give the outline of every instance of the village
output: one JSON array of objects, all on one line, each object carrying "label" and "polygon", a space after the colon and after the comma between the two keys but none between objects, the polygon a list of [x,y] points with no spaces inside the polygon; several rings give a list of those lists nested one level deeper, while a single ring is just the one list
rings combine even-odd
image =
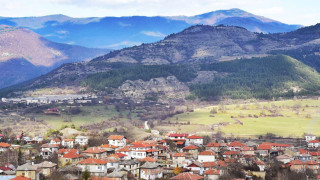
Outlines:
[{"label": "village", "polygon": [[320,146],[320,142],[315,135],[305,134],[303,142],[292,144],[265,142],[260,139],[261,143],[248,139],[230,140],[226,139],[211,139],[193,134],[171,132],[141,140],[137,140],[114,133],[105,137],[106,141],[79,134],[69,139],[59,138],[59,132],[53,132],[55,138],[48,138],[36,136],[32,138],[22,133],[17,136],[15,140],[7,138],[1,133],[0,153],[0,179],[19,180],[63,179],[72,180],[78,179],[93,180],[109,180],[144,179],[148,180],[155,179],[178,179],[195,180],[208,179],[212,180],[225,179],[253,179],[275,179],[283,177],[292,177],[289,179],[320,179]]}]

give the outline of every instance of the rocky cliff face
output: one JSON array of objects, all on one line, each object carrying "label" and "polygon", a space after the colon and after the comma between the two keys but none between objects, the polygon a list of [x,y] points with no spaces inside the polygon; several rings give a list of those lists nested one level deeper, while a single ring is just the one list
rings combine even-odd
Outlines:
[{"label": "rocky cliff face", "polygon": [[181,82],[177,80],[177,78],[173,76],[169,76],[165,78],[154,78],[149,81],[144,81],[140,80],[132,81],[128,80],[119,87],[117,92],[120,96],[129,98],[137,102],[145,100],[158,100],[158,102],[165,103],[171,102],[184,101],[185,97],[190,94],[188,86]]}]

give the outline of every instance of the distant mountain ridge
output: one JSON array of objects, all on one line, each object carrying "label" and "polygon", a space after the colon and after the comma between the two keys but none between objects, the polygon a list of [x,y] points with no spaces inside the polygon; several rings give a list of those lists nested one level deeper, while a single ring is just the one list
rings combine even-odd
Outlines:
[{"label": "distant mountain ridge", "polygon": [[6,87],[44,74],[64,63],[78,62],[92,59],[97,56],[110,52],[106,49],[92,49],[83,47],[52,42],[44,38],[28,29],[4,25],[0,25],[0,80],[1,78],[0,87]]},{"label": "distant mountain ridge", "polygon": [[74,44],[88,47],[111,48],[117,49],[125,47],[129,47],[143,43],[149,43],[159,41],[169,34],[176,33],[192,25],[200,24],[209,25],[217,25],[222,24],[226,25],[243,27],[253,32],[277,33],[293,31],[302,26],[298,25],[289,25],[260,16],[249,13],[239,9],[232,9],[228,10],[220,10],[194,16],[185,16],[163,17],[159,16],[151,17],[142,16],[122,17],[101,17],[79,18],[73,18],[63,15],[54,15],[39,17],[8,18],[4,17],[0,18],[0,24],[4,24],[17,27],[23,27],[28,28],[52,41],[69,44]]}]

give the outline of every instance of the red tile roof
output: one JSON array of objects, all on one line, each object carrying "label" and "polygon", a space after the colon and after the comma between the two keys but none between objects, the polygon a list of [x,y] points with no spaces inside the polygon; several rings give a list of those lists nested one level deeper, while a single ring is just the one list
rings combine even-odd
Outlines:
[{"label": "red tile roof", "polygon": [[204,174],[207,175],[220,175],[220,170],[210,168],[210,169],[205,171]]},{"label": "red tile roof", "polygon": [[203,162],[203,167],[207,168],[212,167],[214,167],[218,165],[216,162]]},{"label": "red tile roof", "polygon": [[319,143],[320,141],[320,140],[313,140],[311,141],[307,142],[309,143]]},{"label": "red tile roof", "polygon": [[146,162],[156,162],[157,160],[151,157],[147,157],[142,159],[139,161]]},{"label": "red tile roof", "polygon": [[320,156],[320,151],[316,151],[318,152],[310,152],[308,153],[312,156]]},{"label": "red tile roof", "polygon": [[193,150],[198,149],[200,148],[194,145],[190,145],[185,147],[184,146],[183,150]]},{"label": "red tile roof", "polygon": [[58,152],[58,154],[69,153],[76,153],[79,151],[76,149],[59,149]]},{"label": "red tile roof", "polygon": [[175,176],[169,179],[182,180],[198,180],[203,179],[205,178],[196,174],[193,174],[189,172],[185,172],[187,173],[181,173],[176,176]]},{"label": "red tile roof", "polygon": [[29,178],[22,176],[18,176],[9,180],[31,180],[31,178]]},{"label": "red tile roof", "polygon": [[127,156],[126,154],[121,153],[117,153],[114,155],[116,155],[120,158]]},{"label": "red tile roof", "polygon": [[74,139],[63,139],[63,141],[67,142],[74,141]]},{"label": "red tile roof", "polygon": [[57,138],[56,138],[52,140],[56,142],[61,142],[61,140]]},{"label": "red tile roof", "polygon": [[255,163],[258,165],[264,165],[265,163],[263,161],[257,160]]},{"label": "red tile roof", "polygon": [[186,153],[176,153],[172,155],[174,156],[172,157],[186,157]]},{"label": "red tile roof", "polygon": [[107,164],[107,161],[104,161],[100,159],[86,158],[88,159],[83,160],[77,163],[79,164],[90,165],[94,165],[99,164],[100,165]]},{"label": "red tile roof", "polygon": [[303,149],[299,149],[297,150],[301,153],[299,154],[307,154],[309,152],[307,150]]},{"label": "red tile roof", "polygon": [[306,163],[298,159],[295,160],[294,160],[290,162],[289,163],[289,164],[294,165],[302,165]]},{"label": "red tile roof", "polygon": [[237,141],[235,141],[228,144],[229,147],[243,147],[246,145]]},{"label": "red tile roof", "polygon": [[226,167],[227,165],[225,161],[219,160],[217,163],[218,165],[222,167]]},{"label": "red tile roof", "polygon": [[119,152],[129,152],[132,150],[127,146],[124,147],[115,151]]},{"label": "red tile roof", "polygon": [[78,154],[70,152],[66,154],[65,154],[61,157],[66,158],[67,158],[71,159],[83,157],[83,155]]},{"label": "red tile roof", "polygon": [[195,135],[191,135],[191,136],[186,137],[189,139],[203,139],[203,137]]},{"label": "red tile roof", "polygon": [[262,144],[257,146],[257,150],[270,150],[271,149],[271,145],[266,144]]},{"label": "red tile roof", "polygon": [[116,178],[100,177],[94,176],[92,176],[87,180],[115,180]]},{"label": "red tile roof", "polygon": [[254,148],[252,147],[244,147],[240,149],[243,151],[254,151]]},{"label": "red tile roof", "polygon": [[104,144],[99,147],[104,148],[110,148],[114,149],[118,147],[110,144]]},{"label": "red tile roof", "polygon": [[178,145],[182,145],[186,142],[182,141],[177,141],[176,144]]},{"label": "red tile roof", "polygon": [[4,166],[0,166],[0,170],[4,171],[8,171],[13,170],[11,168]]},{"label": "red tile roof", "polygon": [[0,142],[0,147],[6,148],[11,147],[11,145],[7,143],[2,142],[1,144]]},{"label": "red tile roof", "polygon": [[264,145],[271,145],[273,147],[290,147],[293,145],[286,144],[272,143],[266,142],[261,143]]},{"label": "red tile roof", "polygon": [[220,147],[220,144],[218,143],[212,142],[208,144],[207,143],[206,147]]},{"label": "red tile roof", "polygon": [[92,147],[82,152],[85,153],[94,154],[98,154],[106,152],[108,150],[98,147]]},{"label": "red tile roof", "polygon": [[120,140],[124,138],[124,136],[118,135],[112,135],[108,137],[108,140]]},{"label": "red tile roof", "polygon": [[199,155],[205,155],[210,156],[214,156],[217,154],[215,152],[211,151],[202,151],[204,152],[200,152]]},{"label": "red tile roof", "polygon": [[224,155],[238,155],[241,153],[238,151],[227,151],[222,154]]}]

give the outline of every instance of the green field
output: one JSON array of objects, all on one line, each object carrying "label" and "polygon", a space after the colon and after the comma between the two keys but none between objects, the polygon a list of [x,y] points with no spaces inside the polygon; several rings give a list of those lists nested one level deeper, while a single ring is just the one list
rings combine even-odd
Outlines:
[{"label": "green field", "polygon": [[[42,113],[40,114],[35,114],[35,118],[38,119],[44,120],[51,126],[55,128],[59,128],[64,125],[68,125],[69,127],[72,123],[76,126],[80,126],[88,124],[100,122],[104,120],[109,120],[114,117],[118,117],[119,115],[114,106],[109,105],[107,109],[106,110],[105,106],[95,105],[97,106],[84,106],[80,107],[81,111],[79,114],[73,115],[66,113],[66,109],[69,107],[63,106],[59,106],[58,108],[61,112],[61,116],[50,115],[46,115]],[[129,111],[122,111],[123,118],[120,118],[120,120],[127,120],[126,117]],[[71,122],[65,122],[65,120],[69,120],[67,119],[71,119]]]},{"label": "green field", "polygon": [[[177,115],[169,119],[172,122],[190,122],[190,125],[184,125],[174,129],[183,132],[198,132],[202,133],[206,131],[209,133],[216,132],[219,130],[229,135],[240,136],[248,136],[263,135],[267,133],[273,133],[277,135],[288,137],[301,137],[305,133],[312,133],[320,136],[320,100],[316,99],[304,99],[302,100],[288,100],[264,102],[255,102],[244,104],[221,105],[195,109],[194,112],[189,112]],[[213,125],[221,122],[225,122],[230,124],[223,126]],[[218,112],[215,113],[209,113],[213,108]],[[161,129],[166,128],[158,126]]]}]

